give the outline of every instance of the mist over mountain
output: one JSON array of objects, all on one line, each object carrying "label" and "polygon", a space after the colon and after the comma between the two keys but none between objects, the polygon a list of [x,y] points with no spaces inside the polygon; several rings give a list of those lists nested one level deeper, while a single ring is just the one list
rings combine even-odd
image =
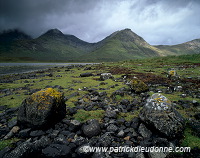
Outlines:
[{"label": "mist over mountain", "polygon": [[33,39],[28,35],[18,30],[13,30],[5,31],[0,34],[0,61],[48,61],[79,62],[93,62],[116,61],[146,58],[160,56],[176,55],[189,54],[200,53],[200,40],[198,39],[192,41],[177,45],[169,46],[165,45],[153,46],[148,43],[141,37],[136,34],[130,29],[126,29],[119,31],[113,33],[101,41],[96,43],[89,43],[82,40],[73,35],[63,34],[60,30],[56,29],[51,29],[37,38]]}]

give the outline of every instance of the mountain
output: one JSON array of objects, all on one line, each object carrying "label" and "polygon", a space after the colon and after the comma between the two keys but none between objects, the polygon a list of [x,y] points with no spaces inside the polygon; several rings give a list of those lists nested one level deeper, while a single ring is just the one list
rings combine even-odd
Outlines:
[{"label": "mountain", "polygon": [[158,56],[164,56],[161,51],[157,48],[150,45],[141,37],[136,34],[129,29],[125,29],[120,31],[115,32],[101,41],[97,43],[98,47],[99,48],[80,57],[86,61],[96,60],[94,61],[112,61],[127,60],[137,58],[142,58]]},{"label": "mountain", "polygon": [[200,53],[200,39],[196,39],[194,40],[180,44],[176,45],[171,45],[173,46],[167,45],[162,45],[154,46],[157,48],[165,52],[171,52],[175,55],[193,54],[197,54]]},{"label": "mountain", "polygon": [[3,44],[8,43],[18,40],[21,40],[32,39],[31,36],[28,35],[21,31],[17,29],[13,29],[15,30],[10,30],[4,31],[1,33],[0,34],[0,43],[5,43]]},{"label": "mountain", "polygon": [[72,61],[85,53],[89,50],[90,51],[94,46],[94,45],[83,41],[72,35],[65,35],[60,31],[57,29],[52,29],[35,39],[15,40],[5,49],[5,45],[0,43],[0,56],[1,54],[0,60],[21,60],[40,61]]},{"label": "mountain", "polygon": [[42,62],[47,61],[52,61],[59,62],[57,61],[68,62],[92,62],[115,61],[135,59],[146,58],[158,56],[177,55],[186,54],[199,53],[200,40],[195,40],[178,45],[170,46],[153,46],[147,43],[144,39],[133,32],[129,29],[126,29],[112,33],[112,34],[101,41],[96,43],[89,43],[82,40],[73,35],[63,34],[60,30],[56,29],[51,29],[37,38],[33,39],[29,36],[24,33],[17,30],[8,31],[0,34],[0,61],[12,62],[15,61],[38,61]]}]

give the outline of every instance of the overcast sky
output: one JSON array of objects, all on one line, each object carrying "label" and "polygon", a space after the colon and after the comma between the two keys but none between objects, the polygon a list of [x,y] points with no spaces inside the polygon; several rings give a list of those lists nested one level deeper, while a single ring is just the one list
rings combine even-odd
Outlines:
[{"label": "overcast sky", "polygon": [[101,40],[115,31],[129,28],[134,32],[145,39],[149,43],[154,45],[165,44],[176,44],[181,43],[195,39],[200,38],[200,0],[0,0],[0,31],[7,29],[19,28],[28,34],[37,37],[48,30],[53,28],[57,28],[65,34],[72,34],[83,40],[90,42],[96,42]]}]

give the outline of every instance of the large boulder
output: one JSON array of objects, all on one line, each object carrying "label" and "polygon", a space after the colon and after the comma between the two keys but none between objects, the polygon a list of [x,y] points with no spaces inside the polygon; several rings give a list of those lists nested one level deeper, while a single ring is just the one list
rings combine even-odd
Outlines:
[{"label": "large boulder", "polygon": [[173,108],[171,102],[164,96],[158,93],[154,93],[147,101],[147,102],[143,108],[140,113],[140,119],[149,127],[154,131],[156,131],[161,134],[167,137],[168,138],[174,138],[178,136],[182,136],[182,134],[184,127],[184,120],[180,114]]},{"label": "large boulder", "polygon": [[66,107],[64,98],[63,94],[51,88],[47,88],[47,89],[42,90],[32,94],[32,95],[24,100],[21,105],[19,109],[17,118],[18,124],[26,127],[37,128],[45,128],[51,126],[59,121],[65,117],[66,113]]}]

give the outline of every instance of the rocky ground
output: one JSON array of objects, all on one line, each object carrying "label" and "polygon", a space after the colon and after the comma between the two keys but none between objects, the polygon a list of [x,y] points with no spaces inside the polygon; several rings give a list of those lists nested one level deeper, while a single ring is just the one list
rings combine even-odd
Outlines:
[{"label": "rocky ground", "polygon": [[[69,66],[60,68],[58,67],[31,73],[1,76],[1,85],[0,92],[1,96],[0,117],[0,157],[8,158],[12,157],[119,157],[154,158],[169,157],[199,157],[200,140],[199,136],[200,126],[200,85],[198,73],[199,69],[199,64],[159,65],[151,65],[143,63],[120,62],[122,63],[114,63],[82,66],[80,65]],[[136,146],[149,147],[153,146],[162,147],[176,147],[188,146],[192,148],[191,152],[187,153],[167,153],[163,152],[157,153],[122,152],[118,153],[105,153],[83,152],[85,146],[109,147],[124,146]],[[172,67],[175,68],[176,74],[172,76],[167,70]],[[59,110],[55,109],[61,106]]]}]

